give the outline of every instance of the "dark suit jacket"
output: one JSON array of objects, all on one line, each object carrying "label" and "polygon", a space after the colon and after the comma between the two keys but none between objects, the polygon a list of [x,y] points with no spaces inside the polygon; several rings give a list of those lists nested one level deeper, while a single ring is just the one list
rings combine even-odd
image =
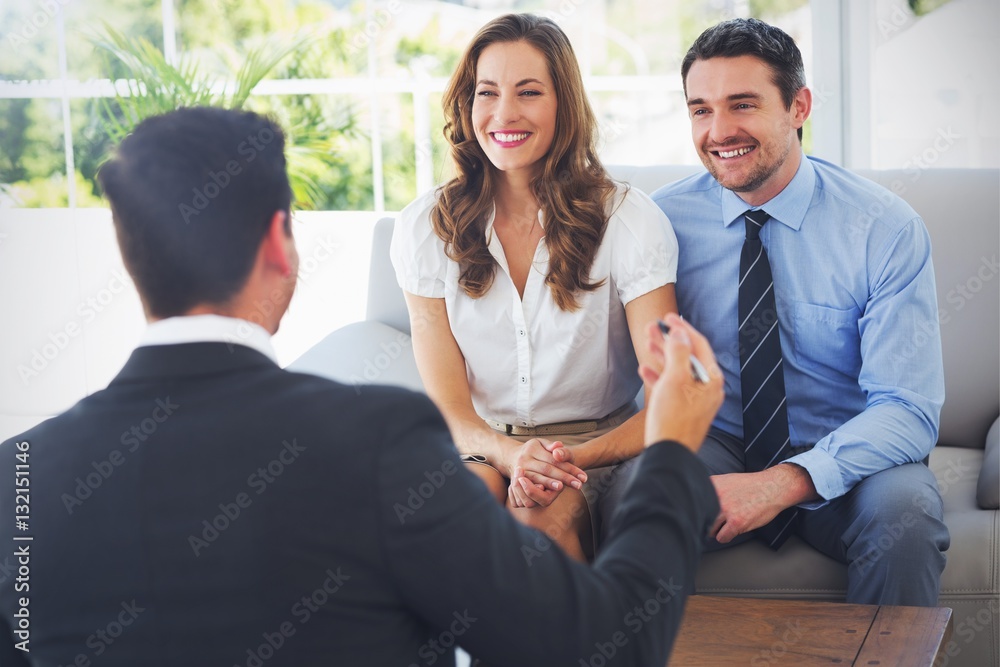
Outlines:
[{"label": "dark suit jacket", "polygon": [[[75,407],[0,446],[0,638],[0,664],[66,665],[361,666],[453,665],[456,642],[493,665],[574,665],[611,652],[622,665],[663,665],[682,613],[684,590],[690,589],[702,538],[718,508],[714,491],[700,462],[679,444],[661,443],[647,451],[632,488],[617,517],[617,528],[592,568],[570,561],[542,535],[520,525],[490,498],[480,481],[462,468],[443,419],[425,396],[389,387],[353,387],[285,371],[251,348],[219,342],[138,348],[109,387],[80,401]],[[14,649],[23,620],[26,597],[30,654]],[[16,515],[17,496],[31,495],[28,515]],[[15,486],[17,464],[30,471],[28,486]],[[18,548],[28,576],[18,576]],[[27,522],[27,530],[18,530],[16,516]]]}]

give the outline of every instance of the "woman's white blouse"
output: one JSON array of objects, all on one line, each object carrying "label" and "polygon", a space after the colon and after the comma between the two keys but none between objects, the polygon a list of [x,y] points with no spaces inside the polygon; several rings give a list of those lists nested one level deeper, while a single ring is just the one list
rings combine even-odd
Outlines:
[{"label": "woman's white blouse", "polygon": [[393,230],[391,257],[400,287],[417,297],[444,298],[451,329],[465,359],[474,407],[480,416],[509,424],[531,426],[582,419],[600,419],[632,399],[642,387],[623,305],[644,294],[676,280],[677,240],[666,216],[643,192],[619,184],[607,228],[591,269],[590,282],[605,281],[597,290],[576,295],[580,308],[573,312],[560,311],[544,282],[549,256],[544,240],[538,244],[521,299],[512,281],[501,243],[493,232],[493,211],[486,227],[487,244],[498,265],[492,286],[482,298],[470,298],[459,285],[460,266],[445,255],[444,242],[434,233],[429,216],[438,196],[435,190],[417,199],[402,211]]}]

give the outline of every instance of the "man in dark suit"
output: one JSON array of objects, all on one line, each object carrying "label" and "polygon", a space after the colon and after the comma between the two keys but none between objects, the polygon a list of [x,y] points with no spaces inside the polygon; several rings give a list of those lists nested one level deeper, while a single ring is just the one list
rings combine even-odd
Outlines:
[{"label": "man in dark suit", "polygon": [[[0,539],[15,568],[0,584],[0,665],[452,665],[456,643],[493,665],[664,664],[676,633],[704,537],[718,511],[715,492],[694,453],[722,399],[721,375],[705,339],[676,317],[670,320],[676,333],[666,345],[655,335],[650,344],[665,364],[662,373],[643,368],[644,378],[653,384],[645,454],[606,546],[592,567],[570,561],[547,537],[515,522],[460,463],[442,418],[427,397],[391,387],[350,387],[278,368],[269,344],[294,290],[298,259],[291,232],[283,134],[275,124],[253,113],[189,108],[144,121],[100,171],[124,260],[139,292],[150,324],[139,346],[109,387],[84,399],[70,410],[0,445]],[[712,372],[709,384],[694,383],[687,363],[692,350]]]}]

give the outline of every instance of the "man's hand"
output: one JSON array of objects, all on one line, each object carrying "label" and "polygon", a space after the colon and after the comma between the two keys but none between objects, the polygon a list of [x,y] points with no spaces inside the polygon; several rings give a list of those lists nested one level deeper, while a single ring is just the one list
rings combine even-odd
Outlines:
[{"label": "man's hand", "polygon": [[710,533],[719,543],[728,543],[739,535],[752,531],[767,524],[785,509],[818,497],[808,472],[802,467],[792,464],[781,464],[760,472],[717,475],[711,477],[718,496],[721,511]]},{"label": "man's hand", "polygon": [[[655,321],[648,326],[649,348],[655,359],[663,359],[663,371],[659,372],[647,365],[640,366],[640,375],[651,388],[646,408],[645,442],[647,446],[663,440],[675,441],[695,452],[699,449],[724,398],[722,373],[707,340],[689,324],[675,314],[669,314],[663,319],[671,328],[669,340],[665,341]],[[709,382],[702,383],[692,377],[690,357],[693,353],[709,373]]]},{"label": "man's hand", "polygon": [[586,473],[574,464],[572,451],[560,442],[535,438],[526,442],[515,450],[507,465],[510,472],[510,485],[508,489],[508,502],[513,507],[549,506],[567,485],[580,490],[587,477]]}]

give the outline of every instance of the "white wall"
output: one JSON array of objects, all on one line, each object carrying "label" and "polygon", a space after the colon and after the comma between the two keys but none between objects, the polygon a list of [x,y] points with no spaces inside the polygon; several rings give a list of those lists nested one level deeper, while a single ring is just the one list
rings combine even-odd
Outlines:
[{"label": "white wall", "polygon": [[[4,313],[0,333],[0,441],[68,408],[84,396],[106,386],[127,359],[145,326],[139,298],[121,263],[108,209],[0,209],[0,312]],[[287,365],[333,329],[364,318],[372,231],[377,215],[370,212],[303,212],[296,215],[294,231],[300,255],[299,284],[287,314],[273,342],[281,365]]]},{"label": "white wall", "polygon": [[876,19],[871,63],[872,109],[871,165],[876,168],[979,167],[1000,167],[1000,127],[996,122],[1000,93],[1000,76],[996,65],[1000,62],[1000,42],[996,34],[1000,24],[1000,3],[996,0],[954,0],[920,18],[907,13],[905,0],[878,0],[874,8]]}]

